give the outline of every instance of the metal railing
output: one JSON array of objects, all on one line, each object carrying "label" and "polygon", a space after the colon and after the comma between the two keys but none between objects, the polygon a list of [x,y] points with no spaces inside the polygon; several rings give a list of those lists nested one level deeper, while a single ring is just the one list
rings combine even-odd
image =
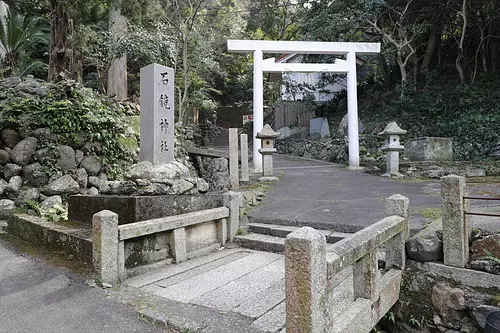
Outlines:
[{"label": "metal railing", "polygon": [[[464,210],[464,219],[465,219],[467,215],[476,216],[496,217],[500,217],[500,214],[485,213],[477,212],[473,212]],[[466,200],[475,200],[494,201],[500,201],[500,197],[496,198],[490,197],[480,197],[464,196],[463,199]]]}]

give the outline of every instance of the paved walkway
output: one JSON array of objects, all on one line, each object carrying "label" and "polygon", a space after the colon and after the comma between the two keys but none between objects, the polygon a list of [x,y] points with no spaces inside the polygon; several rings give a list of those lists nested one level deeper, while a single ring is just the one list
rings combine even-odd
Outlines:
[{"label": "paved walkway", "polygon": [[67,333],[71,332],[86,333],[100,332],[105,333],[128,332],[153,333],[168,332],[161,328],[153,326],[141,320],[133,308],[121,303],[111,300],[107,291],[100,288],[92,288],[84,284],[83,278],[64,269],[53,267],[41,260],[32,258],[15,250],[11,244],[0,238],[0,333]]},{"label": "paved walkway", "polygon": [[[225,249],[201,258],[193,259],[183,263],[158,269],[149,273],[126,280],[124,284],[172,301],[192,306],[193,309],[208,308],[217,312],[218,318],[236,316],[237,320],[225,326],[228,332],[279,332],[285,327],[284,280],[284,256],[278,254],[241,249]],[[193,318],[199,327],[209,325],[210,318]],[[203,332],[223,332],[220,323],[217,328],[212,330],[203,330]],[[228,327],[239,321],[239,327]]]},{"label": "paved walkway", "polygon": [[383,218],[385,213],[385,199],[393,194],[402,194],[410,199],[410,212],[412,216],[412,229],[420,229],[422,220],[420,214],[424,208],[440,207],[441,202],[439,181],[413,181],[390,179],[357,171],[349,171],[342,165],[284,155],[276,155],[274,162],[276,173],[281,174],[280,179],[267,193],[264,201],[264,205],[250,212],[248,216],[251,222],[282,224],[300,226],[309,226],[343,232],[355,232]]}]

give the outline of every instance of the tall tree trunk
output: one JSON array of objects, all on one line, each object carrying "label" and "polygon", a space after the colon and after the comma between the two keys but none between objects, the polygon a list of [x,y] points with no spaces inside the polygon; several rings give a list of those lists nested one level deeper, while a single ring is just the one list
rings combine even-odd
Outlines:
[{"label": "tall tree trunk", "polygon": [[384,76],[384,80],[385,88],[388,90],[390,90],[391,86],[391,77],[389,69],[384,55],[382,54],[384,53],[379,53],[378,58],[379,61],[379,65],[382,71]]},{"label": "tall tree trunk", "polygon": [[60,74],[66,72],[67,52],[66,48],[69,24],[67,13],[65,12],[63,4],[61,0],[51,0],[51,39],[49,57],[48,81],[57,81]]},{"label": "tall tree trunk", "polygon": [[399,50],[397,52],[397,62],[399,66],[401,74],[401,82],[402,86],[405,86],[407,83],[407,70],[404,62],[402,56],[402,52],[403,51]]},{"label": "tall tree trunk", "polygon": [[466,84],[466,80],[463,68],[462,63],[464,52],[464,45],[465,37],[467,29],[467,0],[463,0],[462,7],[460,14],[462,16],[463,22],[462,27],[462,31],[459,43],[458,44],[458,48],[457,57],[455,62],[458,73],[462,84]]},{"label": "tall tree trunk", "polygon": [[436,27],[433,26],[430,32],[424,57],[422,61],[421,70],[424,75],[428,72],[428,68],[434,56],[438,40],[438,33]]},{"label": "tall tree trunk", "polygon": [[[127,68],[127,57],[125,53],[121,57],[113,59],[113,60],[108,71],[107,96],[116,98],[118,100],[123,100],[127,99],[128,95]],[[121,14],[120,2],[115,2],[109,10],[109,30],[115,42],[126,35],[127,31],[127,18]]]}]

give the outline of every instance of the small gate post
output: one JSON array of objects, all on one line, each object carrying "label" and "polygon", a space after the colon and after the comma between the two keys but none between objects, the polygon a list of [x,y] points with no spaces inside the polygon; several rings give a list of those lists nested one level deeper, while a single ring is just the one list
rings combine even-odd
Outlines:
[{"label": "small gate post", "polygon": [[103,210],[93,215],[92,224],[92,240],[93,262],[93,267],[103,282],[113,284],[118,281],[119,276],[118,259],[119,252],[118,241],[118,215],[115,213],[108,210]]},{"label": "small gate post", "polygon": [[325,236],[312,228],[306,227],[297,230],[287,236],[285,243],[285,275],[286,329],[287,333],[323,333],[326,328],[325,308],[326,300],[327,278],[326,245]]},{"label": "small gate post", "polygon": [[452,175],[441,178],[442,213],[443,237],[444,265],[459,267],[464,268],[468,262],[469,256],[469,241],[472,225],[464,217],[465,208],[464,201],[465,191],[466,185],[465,178],[457,175]]}]

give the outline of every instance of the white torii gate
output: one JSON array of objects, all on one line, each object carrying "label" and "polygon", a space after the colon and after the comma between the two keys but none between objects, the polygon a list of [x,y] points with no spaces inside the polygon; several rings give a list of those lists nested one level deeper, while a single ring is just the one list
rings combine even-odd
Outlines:
[{"label": "white torii gate", "polygon": [[[254,56],[253,96],[253,165],[256,173],[262,171],[262,157],[258,150],[260,146],[259,140],[255,138],[256,133],[262,130],[263,126],[263,73],[281,73],[285,71],[298,72],[323,72],[347,74],[348,112],[349,165],[350,169],[359,169],[358,108],[357,95],[356,54],[370,55],[380,53],[380,43],[361,43],[327,42],[283,41],[239,40],[228,40],[228,52],[249,53],[253,52]],[[263,53],[281,54],[286,53],[313,54],[335,54],[346,55],[346,61],[338,59],[332,64],[275,63],[274,58],[263,60]]]}]

